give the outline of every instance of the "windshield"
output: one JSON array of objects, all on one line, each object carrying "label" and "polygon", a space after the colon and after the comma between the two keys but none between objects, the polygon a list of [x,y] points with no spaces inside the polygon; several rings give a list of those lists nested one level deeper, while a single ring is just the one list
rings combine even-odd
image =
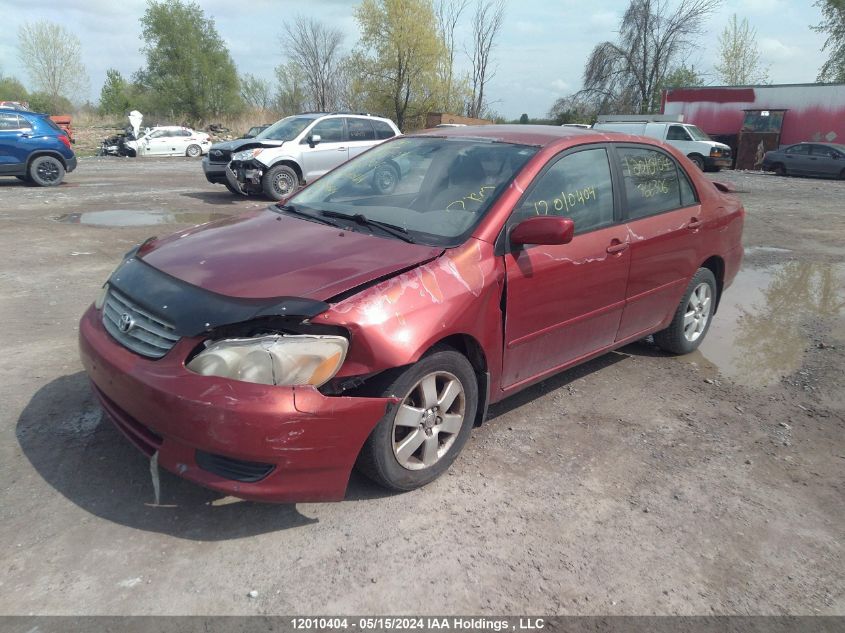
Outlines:
[{"label": "windshield", "polygon": [[692,125],[686,126],[687,131],[692,135],[693,140],[700,141],[710,141],[712,140],[707,134],[702,131],[696,126]]},{"label": "windshield", "polygon": [[275,123],[261,132],[255,137],[259,139],[290,141],[297,137],[314,119],[309,117],[298,117],[294,116],[285,118]]},{"label": "windshield", "polygon": [[358,222],[350,228],[357,230],[368,230],[367,222],[386,223],[402,231],[411,241],[433,245],[453,246],[461,243],[482,218],[492,203],[522,167],[538,151],[535,147],[468,138],[410,137],[384,143],[334,170],[289,200],[297,212],[312,214],[316,217],[358,217]]}]

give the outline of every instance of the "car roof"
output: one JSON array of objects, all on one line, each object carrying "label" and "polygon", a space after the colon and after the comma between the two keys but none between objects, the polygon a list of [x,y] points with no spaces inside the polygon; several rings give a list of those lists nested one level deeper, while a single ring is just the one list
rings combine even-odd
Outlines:
[{"label": "car roof", "polygon": [[502,124],[444,128],[437,128],[421,131],[410,136],[434,136],[474,138],[517,144],[533,145],[543,147],[561,143],[568,140],[573,140],[587,142],[595,142],[629,140],[633,142],[642,142],[653,144],[651,140],[644,138],[620,133],[571,127],[544,125]]},{"label": "car roof", "polygon": [[23,115],[27,115],[43,117],[48,117],[49,115],[45,113],[36,112],[31,110],[25,109],[16,108],[5,106],[0,106],[0,111],[18,114]]}]

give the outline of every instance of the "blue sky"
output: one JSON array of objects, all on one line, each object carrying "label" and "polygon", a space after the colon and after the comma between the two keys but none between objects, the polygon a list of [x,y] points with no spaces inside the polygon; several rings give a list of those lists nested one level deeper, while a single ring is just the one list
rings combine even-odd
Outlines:
[{"label": "blue sky", "polygon": [[[488,88],[494,110],[511,119],[526,111],[531,117],[544,116],[556,98],[579,89],[585,61],[595,43],[613,38],[628,0],[507,0],[506,19],[495,55],[498,70]],[[0,31],[0,73],[29,81],[17,60],[17,30],[22,21],[44,19],[60,22],[83,41],[83,61],[90,77],[91,99],[96,101],[108,67],[115,67],[127,77],[142,65],[139,19],[146,5],[146,0],[41,0],[22,11],[18,1],[0,0],[3,27]],[[724,0],[722,8],[707,24],[707,30],[688,61],[703,72],[712,72],[719,34],[733,13],[746,18],[757,29],[759,44],[773,83],[801,83],[814,81],[824,57],[820,51],[824,38],[808,27],[820,21],[820,13],[811,0]],[[357,29],[352,10],[358,2],[339,0],[251,0],[242,3],[229,0],[199,0],[208,15],[213,16],[240,72],[249,72],[272,80],[274,67],[282,61],[280,35],[285,18],[305,12],[346,32],[345,47],[350,50],[357,41]],[[469,41],[471,9],[464,14],[456,36],[459,41]],[[467,57],[459,50],[458,69],[467,69]]]}]

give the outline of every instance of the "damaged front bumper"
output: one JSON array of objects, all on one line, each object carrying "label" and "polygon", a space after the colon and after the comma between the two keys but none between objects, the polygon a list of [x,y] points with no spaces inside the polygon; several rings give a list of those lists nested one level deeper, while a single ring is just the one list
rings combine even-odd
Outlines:
[{"label": "damaged front bumper", "polygon": [[264,174],[264,166],[254,161],[232,161],[227,165],[225,173],[226,178],[230,185],[242,194],[248,195],[262,192],[262,178]]},{"label": "damaged front bumper", "polygon": [[150,458],[157,453],[158,464],[172,473],[225,494],[248,499],[276,502],[335,501],[344,497],[350,473],[362,445],[380,419],[395,405],[391,398],[326,397],[311,386],[283,387],[254,384],[198,375],[186,369],[183,361],[202,339],[185,337],[159,361],[142,358],[115,342],[102,326],[101,313],[92,306],[81,319],[79,339],[81,359],[103,408],[121,432]]}]

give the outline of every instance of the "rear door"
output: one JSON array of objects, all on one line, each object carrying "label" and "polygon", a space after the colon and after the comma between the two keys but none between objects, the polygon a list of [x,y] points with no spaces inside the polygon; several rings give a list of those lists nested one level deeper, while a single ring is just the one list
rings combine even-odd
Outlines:
[{"label": "rear door", "polygon": [[836,149],[822,145],[812,144],[810,158],[815,174],[823,176],[838,176],[845,168],[845,161],[842,160],[842,155]]},{"label": "rear door", "polygon": [[[343,116],[319,120],[313,127],[309,133],[301,142],[302,150],[303,175],[306,182],[310,182],[347,160],[349,155],[346,127]],[[309,137],[319,135],[322,139],[313,148],[309,146]]]},{"label": "rear door", "polygon": [[677,306],[690,278],[699,265],[699,233],[706,220],[689,179],[684,171],[669,154],[653,146],[622,144],[614,146],[614,151],[621,174],[623,207],[630,247],[630,270],[625,297],[626,303],[616,340],[620,341],[653,331]]},{"label": "rear door", "polygon": [[503,387],[508,388],[569,364],[613,344],[623,310],[630,255],[626,227],[620,222],[616,194],[612,180],[607,146],[592,145],[571,150],[552,160],[527,190],[508,223],[508,230],[524,219],[540,215],[556,215],[573,218],[576,235],[568,245],[528,245],[506,250],[505,263],[507,277]]}]

